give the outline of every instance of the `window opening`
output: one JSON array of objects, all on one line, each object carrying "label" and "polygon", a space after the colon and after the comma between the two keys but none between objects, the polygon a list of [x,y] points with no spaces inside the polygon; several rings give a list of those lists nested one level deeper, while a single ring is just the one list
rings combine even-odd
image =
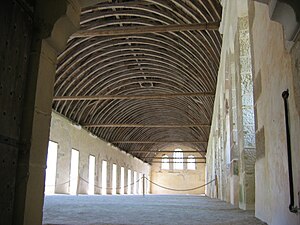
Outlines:
[{"label": "window opening", "polygon": [[79,151],[72,149],[71,156],[71,163],[70,180],[70,194],[72,195],[76,195],[77,193],[78,180],[79,164]]},{"label": "window opening", "polygon": [[102,180],[101,184],[102,188],[101,194],[103,195],[106,195],[107,191],[107,161],[103,160],[102,163],[102,178],[101,182]]},{"label": "window opening", "polygon": [[113,164],[112,173],[112,195],[116,195],[116,185],[117,181],[116,183],[117,179],[117,165],[115,164]]},{"label": "window opening", "polygon": [[45,194],[47,195],[56,193],[55,192],[56,174],[57,156],[57,154],[58,144],[54,142],[50,141],[49,142],[48,146],[47,163],[46,171],[45,186]]},{"label": "window opening", "polygon": [[89,158],[89,189],[88,194],[90,195],[94,195],[95,179],[95,156],[90,155]]},{"label": "window opening", "polygon": [[127,193],[130,194],[131,194],[131,182],[132,184],[131,177],[131,171],[132,170],[128,169],[128,182]]},{"label": "window opening", "polygon": [[120,194],[122,194],[123,196],[124,192],[124,167],[121,167],[120,182]]},{"label": "window opening", "polygon": [[150,181],[148,180],[150,180],[148,176],[146,176],[147,180],[146,178],[146,191],[147,189],[146,193],[149,194],[150,194]]},{"label": "window opening", "polygon": [[137,173],[138,172],[134,171],[133,182],[134,183],[133,186],[133,194],[137,194],[137,181],[136,183],[137,179]]},{"label": "window opening", "polygon": [[174,163],[173,168],[176,170],[183,170],[183,153],[181,149],[175,149],[173,155],[173,159],[174,157],[173,162]]},{"label": "window opening", "polygon": [[162,157],[162,161],[161,168],[163,170],[169,170],[169,157],[167,155],[163,155]]},{"label": "window opening", "polygon": [[195,170],[196,168],[195,157],[193,155],[189,155],[191,156],[188,156],[187,163],[187,169],[190,170]]},{"label": "window opening", "polygon": [[138,184],[139,186],[138,190],[138,194],[142,194],[143,184],[142,173],[139,173],[139,180]]}]

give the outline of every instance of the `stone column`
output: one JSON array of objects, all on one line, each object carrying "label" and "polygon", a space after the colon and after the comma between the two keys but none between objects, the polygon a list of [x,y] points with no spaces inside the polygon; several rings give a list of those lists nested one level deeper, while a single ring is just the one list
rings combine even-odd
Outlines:
[{"label": "stone column", "polygon": [[240,208],[245,209],[254,209],[255,197],[255,173],[254,169],[256,157],[255,140],[255,120],[254,115],[253,92],[252,64],[250,47],[249,26],[248,15],[243,17],[239,18],[239,28],[240,58],[240,97],[241,95],[240,103],[241,123],[239,131],[239,138],[241,141],[239,142],[240,156],[240,189],[239,204]]},{"label": "stone column", "polygon": [[107,194],[110,195],[112,194],[112,175],[113,167],[113,163],[112,163],[109,161],[107,161]]},{"label": "stone column", "polygon": [[[169,170],[172,171],[173,171],[174,167],[173,169],[174,162],[173,164],[173,159],[169,159]],[[168,157],[171,158],[174,156],[172,155],[170,156]]]},{"label": "stone column", "polygon": [[137,181],[139,182],[136,182],[136,194],[139,194],[140,186],[140,181],[137,180],[141,179],[140,178],[140,173],[138,172],[135,173],[137,174],[136,181]]},{"label": "stone column", "polygon": [[128,194],[128,168],[126,167],[124,167],[124,194]]},{"label": "stone column", "polygon": [[102,187],[101,180],[102,182],[102,161],[99,156],[96,159],[96,164],[95,169],[96,173],[95,180],[95,194],[101,194],[102,188],[99,187]]},{"label": "stone column", "polygon": [[84,153],[79,150],[78,149],[80,157],[79,158],[79,178],[78,176],[79,182],[79,189],[77,190],[78,194],[88,194],[89,184],[89,161],[88,154]]},{"label": "stone column", "polygon": [[135,193],[134,192],[134,181],[135,183],[134,176],[134,170],[131,170],[131,194],[137,194]]},{"label": "stone column", "polygon": [[231,130],[230,131],[232,137],[230,157],[231,155],[230,164],[230,177],[231,175],[230,184],[230,203],[236,206],[240,205],[239,204],[239,152],[238,145],[239,141],[238,136],[237,122],[238,124],[237,113],[238,109],[237,108],[237,99],[236,78],[237,74],[235,60],[235,55],[231,53],[230,58],[230,64],[229,68],[231,80],[230,101],[230,114],[231,122],[230,126]]},{"label": "stone column", "polygon": [[117,169],[116,174],[117,172],[116,177],[116,194],[120,194],[121,188],[121,165],[120,167],[117,163]]},{"label": "stone column", "polygon": [[[45,172],[50,125],[52,107],[53,90],[55,75],[57,56],[64,48],[68,37],[79,28],[79,23],[80,9],[70,1],[51,1],[49,0],[41,2],[37,1],[34,8],[35,26],[34,32],[29,59],[29,75],[26,81],[26,94],[24,100],[24,109],[23,120],[21,126],[21,143],[28,143],[23,146],[18,159],[17,178],[16,182],[18,186],[15,191],[14,216],[13,224],[42,224],[42,215],[44,192]],[[52,11],[57,13],[44,13]]]},{"label": "stone column", "polygon": [[70,169],[71,155],[71,151],[72,147],[65,141],[58,142],[57,160],[56,176],[56,180],[55,193],[60,194],[69,194],[70,192],[69,187],[70,189]]}]

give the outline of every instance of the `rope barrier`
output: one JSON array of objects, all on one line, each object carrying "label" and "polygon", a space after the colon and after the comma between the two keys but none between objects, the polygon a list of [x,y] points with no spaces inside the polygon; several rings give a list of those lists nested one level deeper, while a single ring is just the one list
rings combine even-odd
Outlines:
[{"label": "rope barrier", "polygon": [[156,183],[152,181],[147,178],[144,179],[146,179],[151,183],[157,186],[167,190],[176,191],[190,191],[198,189],[203,187],[215,181],[215,179],[214,179],[207,183],[197,187],[188,189],[175,189],[163,186]]},{"label": "rope barrier", "polygon": [[[61,186],[67,184],[71,182],[71,180],[75,180],[75,178],[70,180],[69,180],[60,184],[49,185],[45,185],[46,187],[50,187]],[[134,184],[139,182],[142,178],[141,178],[136,181],[130,184],[125,185],[124,188],[134,185]],[[88,184],[89,184],[89,181],[88,181],[81,177],[78,178],[83,181]],[[101,189],[102,189],[102,187],[97,185],[94,185],[94,187]],[[113,189],[112,187],[108,187],[105,189]],[[116,189],[121,189],[121,187],[117,187]]]},{"label": "rope barrier", "polygon": [[50,187],[61,186],[71,182],[71,181],[72,180],[75,180],[73,179],[72,179],[67,181],[60,184],[49,185],[45,185],[46,187]]},{"label": "rope barrier", "polygon": [[[138,180],[130,184],[125,185],[123,188],[127,188],[126,187],[134,185],[134,184],[139,182],[142,178],[139,178]],[[81,177],[79,177],[79,179],[84,181],[85,183],[89,184],[89,181],[88,181]],[[93,186],[100,189],[102,189],[103,187],[96,185]],[[114,189],[111,187],[106,187],[106,189]],[[116,189],[121,189],[121,187],[116,187]]]},{"label": "rope barrier", "polygon": [[[193,188],[185,189],[178,189],[167,187],[164,186],[156,183],[152,181],[146,177],[142,178],[140,178],[134,182],[130,184],[125,185],[123,188],[128,188],[126,187],[132,186],[136,183],[140,182],[142,179],[146,179],[147,180],[151,183],[159,187],[167,190],[176,191],[191,191],[204,187],[213,182],[217,180],[215,179],[214,179],[204,184]],[[45,185],[48,187],[54,186],[59,186],[64,185],[71,182],[71,180],[69,180],[60,184],[50,185]],[[89,181],[88,181],[83,178],[79,176],[78,178],[84,182],[88,184],[89,184]],[[103,187],[99,186],[94,184],[94,187],[101,189],[103,189]],[[106,189],[114,189],[111,187],[106,187]],[[123,187],[116,187],[116,189],[120,189]]]},{"label": "rope barrier", "polygon": [[[79,180],[83,180],[85,183],[89,184],[89,181],[88,181],[81,177],[79,177]],[[101,189],[102,189],[102,187],[94,184],[94,187]],[[113,189],[111,188],[105,188],[108,189]]]},{"label": "rope barrier", "polygon": [[[134,184],[139,182],[142,178],[139,178],[138,180],[130,184],[125,185],[124,188],[131,186],[135,185]],[[121,188],[121,187],[120,186],[120,188]]]}]

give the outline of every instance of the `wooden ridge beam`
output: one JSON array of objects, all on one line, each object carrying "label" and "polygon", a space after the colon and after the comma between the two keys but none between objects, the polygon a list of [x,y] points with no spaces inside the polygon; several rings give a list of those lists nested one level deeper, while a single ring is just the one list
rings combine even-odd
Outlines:
[{"label": "wooden ridge beam", "polygon": [[[206,161],[200,161],[202,162],[198,161],[200,162],[197,161],[195,162],[172,162],[172,164],[175,163],[182,163],[183,164],[194,163],[198,164],[198,163],[202,164],[200,163],[206,163]],[[160,164],[163,162],[159,161],[154,161],[150,162],[147,162],[151,164],[154,163],[160,163]]]},{"label": "wooden ridge beam", "polygon": [[143,99],[141,100],[148,99],[164,99],[168,98],[185,97],[208,96],[212,96],[216,95],[212,92],[196,92],[192,93],[179,93],[167,94],[147,95],[105,95],[85,96],[54,96],[53,100],[56,101],[74,101],[93,100],[134,100]]},{"label": "wooden ridge beam", "polygon": [[[174,151],[168,151],[170,150],[166,151],[146,151],[142,150],[144,151],[135,150],[131,151],[130,150],[126,152],[131,153],[174,153]],[[199,153],[203,152],[206,153],[206,151],[204,150],[201,150],[197,151],[183,151],[183,153]]]},{"label": "wooden ridge beam", "polygon": [[210,125],[208,124],[83,124],[82,126],[86,128],[98,127],[105,128],[112,128],[116,127],[129,128],[180,128],[199,127],[205,127],[210,128]]},{"label": "wooden ridge beam", "polygon": [[131,140],[133,141],[127,140],[129,141],[121,140],[116,140],[114,141],[109,141],[110,143],[117,144],[148,144],[165,143],[194,143],[192,144],[200,143],[205,144],[208,142],[206,141],[177,141],[173,140],[159,141],[135,141]]},{"label": "wooden ridge beam", "polygon": [[[153,156],[155,157],[145,156],[147,157],[142,157],[140,158],[147,159],[155,159],[153,160],[158,159],[164,159],[173,160],[178,159],[178,158],[170,157],[166,158],[162,157],[157,157]],[[194,157],[193,159],[197,160],[198,159],[207,159],[204,157]],[[191,159],[187,157],[182,157],[184,158],[179,158],[181,159],[186,160],[187,159]]]},{"label": "wooden ridge beam", "polygon": [[72,35],[71,38],[87,38],[111,36],[133,35],[138,34],[157,33],[186,31],[199,30],[218,30],[220,25],[220,22],[211,22],[207,23],[203,23],[183,24],[157,25],[155,26],[132,26],[108,28],[99,29],[91,30],[81,30]]}]

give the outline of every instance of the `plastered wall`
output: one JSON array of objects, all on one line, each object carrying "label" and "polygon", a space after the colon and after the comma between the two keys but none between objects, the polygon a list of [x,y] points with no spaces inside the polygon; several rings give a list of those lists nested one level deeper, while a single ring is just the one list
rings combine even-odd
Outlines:
[{"label": "plastered wall", "polygon": [[[194,190],[180,191],[181,190],[192,189],[200,186],[205,183],[205,163],[196,163],[196,170],[188,170],[185,162],[183,165],[183,170],[178,170],[173,167],[172,158],[169,161],[169,170],[162,169],[161,163],[156,163],[152,165],[152,169],[151,178],[153,182],[162,186],[174,189],[177,191],[167,189],[151,184],[151,189],[153,194],[204,194],[205,187],[198,188]],[[191,155],[195,157],[204,157],[199,154],[191,153],[184,153],[185,149],[190,151],[194,149],[178,146],[169,147],[162,150],[173,151],[177,148],[182,149],[184,154],[183,157],[185,158]],[[173,157],[173,153],[159,153],[153,160],[157,162],[162,160],[160,159],[163,155],[167,155],[170,159]],[[204,161],[200,160],[196,159],[196,161]],[[186,160],[184,158],[184,163]]]},{"label": "plastered wall", "polygon": [[283,91],[289,89],[290,94],[288,101],[292,156],[295,203],[299,206],[300,176],[300,154],[299,135],[300,131],[299,116],[299,105],[300,101],[299,94],[299,82],[300,78],[299,73],[300,44],[298,40],[291,50],[286,49],[282,24],[270,20],[269,9],[268,5],[255,2],[252,6],[251,11],[251,31],[254,61],[253,66],[254,76],[255,104],[257,119],[256,126],[256,131],[258,151],[255,169],[256,169],[256,194],[255,213],[257,217],[271,225],[300,224],[299,214],[290,213],[288,207],[290,203],[289,190],[286,129],[283,100],[281,96]]},{"label": "plastered wall", "polygon": [[[79,151],[79,176],[88,182],[88,174],[89,164],[88,166],[89,155],[94,155],[96,160],[95,175],[95,193],[100,195],[101,191],[97,186],[101,187],[102,164],[102,160],[106,160],[108,165],[107,170],[107,187],[111,187],[111,179],[112,165],[117,164],[117,173],[119,173],[122,166],[125,170],[125,186],[127,183],[127,172],[129,168],[133,172],[141,173],[148,177],[150,176],[151,166],[132,156],[120,150],[108,143],[92,135],[82,128],[80,126],[74,125],[68,120],[55,112],[52,112],[51,126],[50,131],[50,140],[58,143],[57,171],[55,192],[67,194],[69,193],[69,186],[70,174],[71,150],[74,149]],[[78,194],[88,194],[88,184],[81,180],[78,186]],[[111,194],[109,189],[107,193]],[[134,181],[132,176],[131,181]],[[118,180],[116,184],[119,184]]]},{"label": "plastered wall", "polygon": [[256,1],[238,0],[222,1],[223,7],[223,14],[220,30],[223,35],[223,41],[213,118],[208,146],[206,170],[207,181],[217,176],[217,182],[206,187],[206,194],[212,197],[219,198],[236,205],[243,209],[255,209],[255,216],[270,225],[293,225],[300,224],[299,212],[294,214],[289,211],[290,197],[287,150],[287,145],[284,103],[282,96],[282,91],[289,90],[288,107],[289,123],[290,127],[295,206],[299,207],[300,175],[300,148],[299,144],[300,122],[300,99],[299,95],[300,85],[300,46],[299,37],[292,43],[287,41],[284,32],[285,27],[280,23],[272,20],[270,5]]},{"label": "plastered wall", "polygon": [[220,31],[223,35],[223,40],[220,65],[218,75],[218,79],[211,130],[207,151],[207,166],[206,168],[208,180],[216,179],[215,183],[208,185],[206,189],[207,195],[227,201],[243,209],[254,209],[255,185],[255,174],[254,167],[256,154],[255,143],[255,126],[253,96],[252,59],[251,55],[249,30],[248,9],[248,1],[223,1],[223,10],[222,21]]}]

